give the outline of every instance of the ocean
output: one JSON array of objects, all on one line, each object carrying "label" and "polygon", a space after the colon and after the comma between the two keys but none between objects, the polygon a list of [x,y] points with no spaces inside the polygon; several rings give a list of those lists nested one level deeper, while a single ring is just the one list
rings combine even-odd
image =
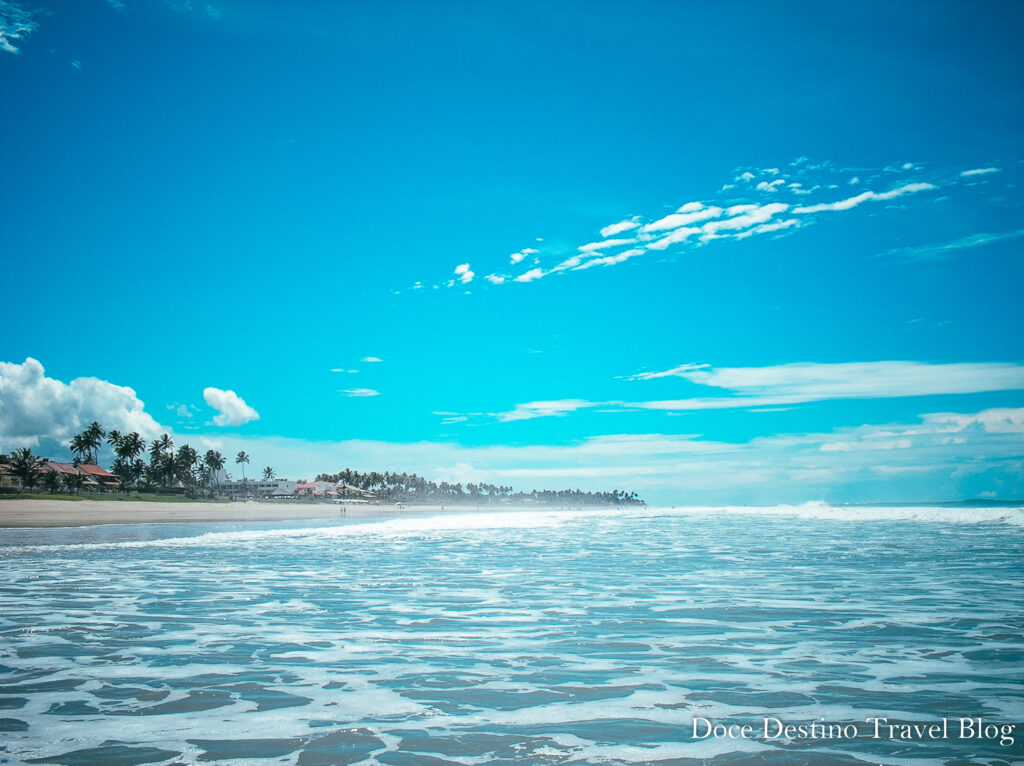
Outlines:
[{"label": "ocean", "polygon": [[0,762],[63,764],[386,764],[398,766],[457,764],[703,764],[715,766],[862,764],[1010,764],[1024,762],[1024,515],[1019,508],[835,507],[817,503],[793,507],[490,511],[315,522],[127,525],[0,531]]}]

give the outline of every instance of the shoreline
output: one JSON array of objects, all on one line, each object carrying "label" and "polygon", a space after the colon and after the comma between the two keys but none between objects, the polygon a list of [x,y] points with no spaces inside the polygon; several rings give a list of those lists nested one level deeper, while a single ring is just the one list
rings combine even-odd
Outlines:
[{"label": "shoreline", "polygon": [[[363,518],[383,518],[442,511],[442,506],[420,506],[376,505],[278,504],[271,502],[161,502],[157,501],[135,502],[100,500],[85,500],[74,502],[55,500],[32,499],[23,501],[7,500],[0,504],[0,529],[66,527],[124,524],[210,522],[284,521],[314,519]],[[477,511],[477,507],[443,506],[444,511],[455,510]]]}]

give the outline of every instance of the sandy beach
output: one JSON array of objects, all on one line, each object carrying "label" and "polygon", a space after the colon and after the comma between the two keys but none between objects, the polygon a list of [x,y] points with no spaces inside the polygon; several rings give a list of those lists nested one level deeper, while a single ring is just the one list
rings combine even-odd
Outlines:
[{"label": "sandy beach", "polygon": [[348,517],[384,517],[440,510],[438,507],[418,506],[414,508],[400,507],[393,505],[372,505],[356,504],[343,506],[314,503],[310,504],[255,502],[207,503],[143,502],[92,500],[73,501],[35,499],[31,500],[7,500],[0,503],[0,528],[35,527],[64,527],[106,524],[158,523],[169,522],[269,521]]}]

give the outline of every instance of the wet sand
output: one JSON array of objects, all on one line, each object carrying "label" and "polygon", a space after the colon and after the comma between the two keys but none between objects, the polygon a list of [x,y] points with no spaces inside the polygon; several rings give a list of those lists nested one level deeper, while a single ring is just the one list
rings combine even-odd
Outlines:
[{"label": "wet sand", "polygon": [[438,511],[440,507],[428,506],[400,507],[393,505],[376,505],[354,504],[345,506],[319,503],[228,502],[222,503],[143,502],[92,500],[72,501],[34,499],[0,501],[0,528],[27,527],[62,527],[94,525],[174,522],[266,521],[350,517],[387,517]]}]

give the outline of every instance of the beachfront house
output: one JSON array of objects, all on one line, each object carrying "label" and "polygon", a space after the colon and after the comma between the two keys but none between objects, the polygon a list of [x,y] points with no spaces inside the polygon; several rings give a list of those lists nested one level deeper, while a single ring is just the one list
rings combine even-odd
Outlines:
[{"label": "beachfront house", "polygon": [[41,481],[48,473],[56,473],[66,485],[77,485],[91,491],[116,490],[120,485],[120,477],[97,465],[66,463],[42,458],[39,468]]},{"label": "beachfront house", "polygon": [[81,464],[77,466],[79,471],[87,475],[86,484],[90,479],[94,481],[100,489],[117,489],[120,485],[120,477],[110,472],[98,465],[88,464]]},{"label": "beachfront house", "polygon": [[13,473],[13,470],[9,464],[0,461],[0,489],[20,489],[22,485],[20,478]]}]

